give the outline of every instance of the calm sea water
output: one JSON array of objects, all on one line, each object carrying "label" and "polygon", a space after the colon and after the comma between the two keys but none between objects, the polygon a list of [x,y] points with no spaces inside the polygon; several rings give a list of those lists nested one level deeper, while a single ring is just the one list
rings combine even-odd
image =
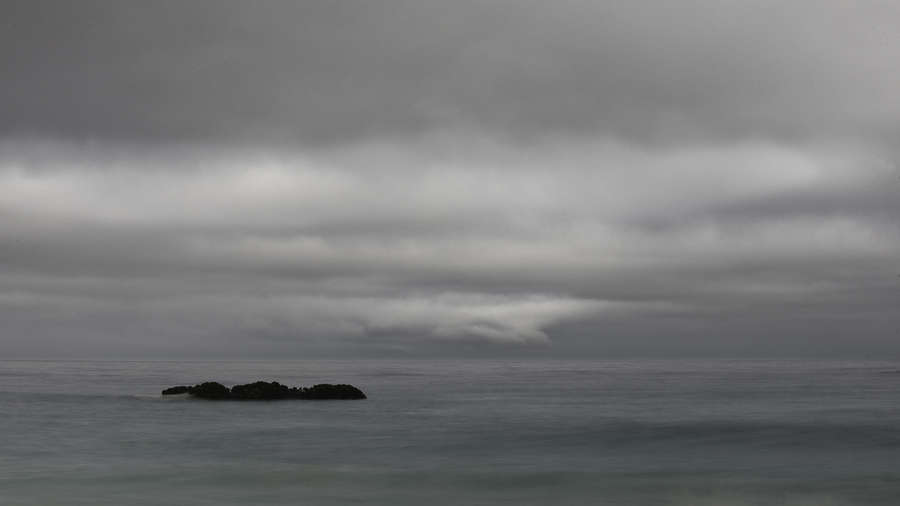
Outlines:
[{"label": "calm sea water", "polygon": [[[414,505],[900,505],[900,363],[757,361],[407,361],[79,362],[0,361],[0,503],[4,505],[334,505],[339,504]],[[349,382],[370,394],[366,401],[295,401],[243,403],[161,398],[158,391],[171,385],[216,380],[229,385],[260,379],[303,385],[319,382]]]}]

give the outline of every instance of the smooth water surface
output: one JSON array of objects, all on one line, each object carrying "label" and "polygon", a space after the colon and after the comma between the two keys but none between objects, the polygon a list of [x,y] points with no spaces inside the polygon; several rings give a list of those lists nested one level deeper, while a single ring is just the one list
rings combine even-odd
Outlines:
[{"label": "smooth water surface", "polygon": [[[464,505],[900,505],[900,363],[781,361],[394,361],[354,361],[122,362],[0,361],[0,503],[4,505],[267,505],[271,504]],[[353,383],[370,395],[365,401],[216,402],[159,396],[163,387],[214,380],[230,385],[261,379],[301,386],[325,382]]]}]

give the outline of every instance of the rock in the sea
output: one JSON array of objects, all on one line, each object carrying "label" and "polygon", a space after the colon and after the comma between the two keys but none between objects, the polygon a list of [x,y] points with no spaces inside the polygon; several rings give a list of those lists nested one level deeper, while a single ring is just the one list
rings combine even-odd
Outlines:
[{"label": "rock in the sea", "polygon": [[204,382],[191,388],[188,393],[194,396],[206,399],[217,400],[229,399],[231,395],[229,388],[217,382]]},{"label": "rock in the sea", "polygon": [[166,389],[162,391],[162,395],[176,395],[189,393],[191,387],[187,386],[175,386]]},{"label": "rock in the sea", "polygon": [[277,382],[269,382],[258,381],[253,383],[241,385],[235,385],[231,390],[231,395],[233,399],[242,400],[275,400],[291,398],[291,389],[288,387]]},{"label": "rock in the sea", "polygon": [[357,388],[348,384],[318,384],[311,387],[302,389],[301,398],[310,399],[366,399],[365,394]]},{"label": "rock in the sea", "polygon": [[213,400],[273,400],[294,399],[317,400],[341,400],[366,399],[366,395],[356,387],[346,384],[318,384],[311,387],[289,387],[276,382],[257,381],[253,383],[232,386],[231,390],[218,382],[206,382],[193,386],[175,386],[162,391],[162,395],[174,395],[186,393],[199,398]]}]

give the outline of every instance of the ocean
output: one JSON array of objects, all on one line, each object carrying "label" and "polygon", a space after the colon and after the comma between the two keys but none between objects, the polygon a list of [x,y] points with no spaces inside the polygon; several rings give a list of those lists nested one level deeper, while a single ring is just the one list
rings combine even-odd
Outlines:
[{"label": "ocean", "polygon": [[[0,361],[0,505],[429,505],[825,505],[900,505],[900,362],[704,360],[565,361],[561,360],[311,360],[305,361]],[[369,395],[362,401],[221,402],[160,397],[161,388],[210,380],[230,385],[259,379],[300,386],[323,382],[355,384]]]}]

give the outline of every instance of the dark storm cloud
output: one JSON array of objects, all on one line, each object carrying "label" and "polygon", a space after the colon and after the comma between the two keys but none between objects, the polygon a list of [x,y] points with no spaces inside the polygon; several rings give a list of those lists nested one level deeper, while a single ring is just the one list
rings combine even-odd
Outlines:
[{"label": "dark storm cloud", "polygon": [[7,2],[0,32],[0,342],[8,354],[273,355],[308,353],[508,353],[511,349],[576,354],[799,354],[897,352],[900,191],[898,156],[900,12],[894,2],[571,2]]},{"label": "dark storm cloud", "polygon": [[3,72],[0,127],[4,133],[174,141],[234,138],[330,143],[454,126],[494,130],[513,135],[544,135],[549,130],[578,134],[599,132],[638,140],[724,136],[797,136],[860,133],[896,139],[899,104],[895,91],[900,82],[892,64],[900,55],[896,2],[602,2],[571,0],[555,2],[507,1],[273,2],[200,1],[126,2],[7,2],[0,46]]}]

